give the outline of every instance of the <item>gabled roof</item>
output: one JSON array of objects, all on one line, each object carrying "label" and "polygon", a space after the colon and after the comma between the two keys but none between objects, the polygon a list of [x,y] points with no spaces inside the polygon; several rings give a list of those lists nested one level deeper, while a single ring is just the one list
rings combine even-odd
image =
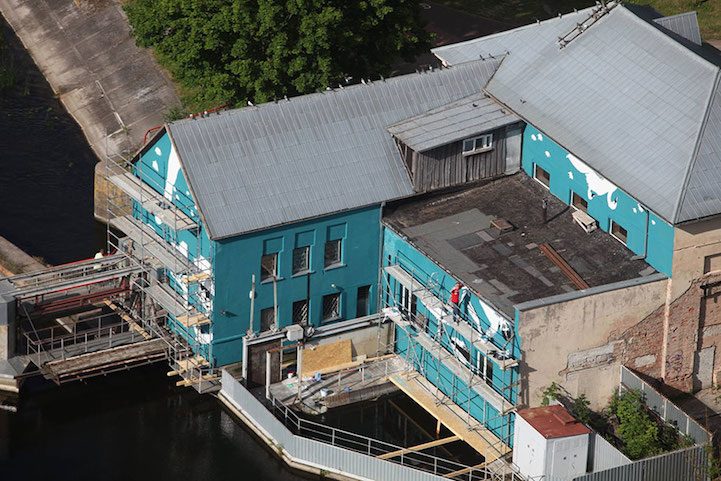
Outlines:
[{"label": "gabled roof", "polygon": [[652,21],[698,45],[702,45],[702,41],[696,12],[694,11],[671,16],[657,18]]},{"label": "gabled roof", "polygon": [[417,152],[421,152],[467,138],[480,133],[487,132],[520,120],[517,116],[484,94],[480,92],[468,97],[392,125],[387,131]]},{"label": "gabled roof", "polygon": [[369,205],[410,195],[414,192],[394,142],[387,130],[389,125],[480,92],[501,61],[490,59],[432,72],[417,73],[355,86],[225,112],[202,119],[187,119],[168,124],[168,130],[176,147],[200,211],[214,240],[273,226]]},{"label": "gabled roof", "polygon": [[[618,5],[592,25],[584,20],[590,12],[584,11],[500,34],[434,50],[436,54],[450,64],[488,52],[498,54],[508,51],[501,66],[486,87],[487,92],[633,197],[673,224],[721,213],[721,190],[713,181],[721,177],[721,149],[717,147],[721,126],[716,110],[719,67],[688,47],[691,43],[670,35],[624,6]],[[558,38],[568,33],[578,22],[590,26],[563,48],[559,48]]]}]

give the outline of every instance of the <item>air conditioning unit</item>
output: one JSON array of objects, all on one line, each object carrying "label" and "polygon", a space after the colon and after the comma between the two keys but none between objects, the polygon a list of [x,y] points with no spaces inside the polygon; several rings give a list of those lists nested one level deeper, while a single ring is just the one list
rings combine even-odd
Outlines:
[{"label": "air conditioning unit", "polygon": [[590,233],[597,229],[598,225],[596,220],[590,216],[585,212],[580,210],[576,210],[572,215],[574,221],[580,225],[586,232],[586,233]]}]

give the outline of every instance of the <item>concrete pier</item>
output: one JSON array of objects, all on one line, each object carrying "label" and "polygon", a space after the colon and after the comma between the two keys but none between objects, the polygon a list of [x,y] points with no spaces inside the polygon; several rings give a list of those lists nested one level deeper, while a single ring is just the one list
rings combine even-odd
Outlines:
[{"label": "concrete pier", "polygon": [[181,105],[175,88],[167,75],[158,65],[150,52],[135,45],[126,16],[118,0],[0,0],[0,11],[16,33],[68,111],[82,128],[91,147],[99,158],[104,158],[106,131],[108,135],[108,150],[115,153],[130,154],[139,148],[148,129],[163,123],[163,114],[169,107]]}]

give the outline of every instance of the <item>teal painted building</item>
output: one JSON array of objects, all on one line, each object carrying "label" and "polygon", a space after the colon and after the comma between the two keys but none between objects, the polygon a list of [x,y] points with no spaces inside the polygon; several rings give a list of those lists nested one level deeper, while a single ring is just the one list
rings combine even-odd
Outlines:
[{"label": "teal painted building", "polygon": [[[242,339],[250,325],[252,279],[255,275],[255,300],[253,307],[253,325],[255,333],[259,333],[274,309],[274,299],[277,295],[278,325],[280,329],[299,322],[317,326],[331,322],[363,316],[376,312],[380,232],[380,204],[217,241],[215,245],[214,277],[216,287],[213,316],[213,350],[217,363],[221,365],[239,360],[242,352]],[[269,277],[264,279],[260,260],[274,258],[277,266],[276,283]],[[332,251],[332,258],[326,256],[326,251]]]},{"label": "teal painted building", "polygon": [[530,176],[538,180],[561,200],[584,210],[598,222],[598,226],[621,241],[634,253],[645,258],[648,263],[658,271],[671,277],[674,235],[674,228],[660,217],[592,169],[579,159],[559,146],[532,125],[527,125],[523,134],[522,151],[522,169]]}]

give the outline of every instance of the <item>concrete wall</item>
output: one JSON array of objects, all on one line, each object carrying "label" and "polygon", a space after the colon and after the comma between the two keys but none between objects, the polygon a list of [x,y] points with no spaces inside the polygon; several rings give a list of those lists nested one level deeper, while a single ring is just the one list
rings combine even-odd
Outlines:
[{"label": "concrete wall", "polygon": [[518,305],[518,331],[521,341],[521,403],[526,406],[536,406],[540,404],[543,390],[553,382],[562,384],[574,397],[584,393],[591,403],[592,408],[602,407],[618,384],[619,364],[625,361],[623,336],[626,332],[663,305],[667,280],[657,280],[649,283],[607,291],[567,301],[534,307],[532,302]]},{"label": "concrete wall", "polygon": [[[358,288],[370,285],[370,313],[376,312],[380,235],[380,206],[363,208],[217,241],[214,265],[215,289],[213,318],[214,356],[219,366],[242,360],[242,339],[250,325],[250,296],[252,274],[256,280],[256,296],[254,306],[254,330],[259,333],[261,310],[274,306],[273,281],[261,282],[261,257],[265,254],[278,253],[278,273],[277,290],[279,323],[281,328],[292,324],[292,302],[305,300],[308,295],[308,276],[310,280],[310,323],[315,326],[322,324],[322,298],[327,294],[341,293],[341,319],[356,318]],[[292,252],[299,242],[310,247],[310,274],[292,275]],[[326,269],[323,264],[326,239],[342,237],[342,265]]]},{"label": "concrete wall", "polygon": [[385,354],[391,353],[393,350],[390,344],[393,340],[393,323],[386,323],[381,326],[380,330],[375,326],[363,329],[358,329],[326,337],[312,339],[307,342],[304,347],[324,345],[348,339],[351,341],[352,353],[352,357],[362,356],[364,355],[370,358]]},{"label": "concrete wall", "polygon": [[673,288],[671,294],[672,299],[679,297],[688,287],[693,280],[704,275],[706,263],[711,270],[721,270],[721,217],[716,217],[708,220],[676,226],[675,232],[673,256]]},{"label": "concrete wall", "polygon": [[588,214],[597,220],[600,228],[608,232],[611,219],[627,230],[627,247],[637,255],[646,255],[646,261],[657,270],[671,276],[674,245],[674,231],[673,227],[614,185],[594,171],[580,160],[560,147],[532,126],[528,124],[523,135],[522,168],[529,176],[533,177],[536,164],[550,173],[550,191],[561,200],[570,204],[573,191],[588,202]]}]

